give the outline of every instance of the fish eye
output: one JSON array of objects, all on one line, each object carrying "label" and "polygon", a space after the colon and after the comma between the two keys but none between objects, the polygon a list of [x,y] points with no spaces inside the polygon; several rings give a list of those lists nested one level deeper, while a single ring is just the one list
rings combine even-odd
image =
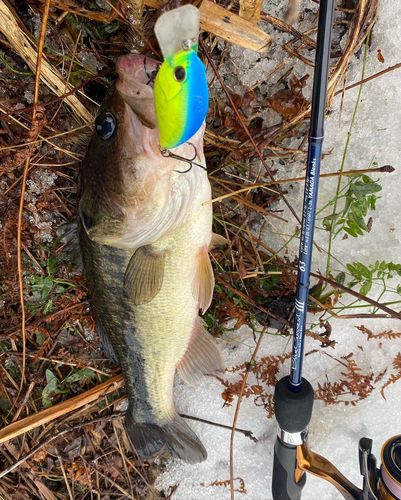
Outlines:
[{"label": "fish eye", "polygon": [[181,66],[177,66],[174,70],[174,77],[176,81],[181,82],[185,80],[186,74],[186,73],[185,69]]},{"label": "fish eye", "polygon": [[110,112],[105,112],[96,118],[95,125],[96,131],[100,138],[104,140],[108,140],[114,133],[117,127],[116,119],[114,115]]}]

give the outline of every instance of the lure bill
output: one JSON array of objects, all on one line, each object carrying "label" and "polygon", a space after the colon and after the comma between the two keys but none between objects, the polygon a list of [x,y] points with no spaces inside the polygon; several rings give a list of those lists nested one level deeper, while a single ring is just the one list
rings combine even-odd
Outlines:
[{"label": "lure bill", "polygon": [[205,68],[197,54],[200,17],[199,10],[190,4],[167,12],[160,17],[155,26],[155,33],[164,57],[164,61],[157,75],[154,87],[155,110],[159,129],[159,143],[162,149],[172,149],[188,141],[201,127],[206,117],[209,101],[209,96]]}]

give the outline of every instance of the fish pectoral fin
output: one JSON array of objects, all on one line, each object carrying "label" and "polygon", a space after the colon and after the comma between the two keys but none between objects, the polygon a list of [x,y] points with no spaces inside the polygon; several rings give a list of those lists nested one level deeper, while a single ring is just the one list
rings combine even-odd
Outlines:
[{"label": "fish pectoral fin", "polygon": [[225,370],[224,364],[220,350],[212,336],[205,330],[205,322],[198,316],[187,351],[181,361],[177,366],[177,370],[182,379],[189,385],[193,387],[203,380],[205,375],[214,375]]},{"label": "fish pectoral fin", "polygon": [[208,248],[208,252],[209,251],[213,250],[216,246],[221,246],[226,245],[229,243],[227,239],[223,236],[220,235],[216,233],[212,233],[212,237],[211,242]]},{"label": "fish pectoral fin", "polygon": [[206,247],[203,247],[198,254],[197,258],[196,269],[192,284],[192,294],[194,298],[199,304],[199,308],[202,309],[202,314],[206,312],[212,300],[214,287],[214,278],[213,271],[209,256]]},{"label": "fish pectoral fin", "polygon": [[135,305],[140,305],[150,302],[157,294],[160,290],[163,282],[164,272],[165,251],[153,251],[150,246],[146,245],[138,248],[131,258],[125,272],[123,289],[125,294],[132,299]]}]

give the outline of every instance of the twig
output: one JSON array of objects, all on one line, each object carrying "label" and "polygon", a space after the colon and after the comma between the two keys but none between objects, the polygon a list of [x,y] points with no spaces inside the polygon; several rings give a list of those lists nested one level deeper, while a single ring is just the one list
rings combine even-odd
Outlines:
[{"label": "twig", "polygon": [[243,393],[247,380],[249,373],[251,370],[265,332],[266,328],[265,326],[260,334],[260,335],[256,346],[251,359],[247,366],[245,375],[243,380],[238,398],[234,419],[233,424],[230,443],[230,482],[231,496],[231,500],[234,500],[234,484],[233,461],[233,451],[234,440],[236,425],[238,418],[241,401]]},{"label": "twig", "polygon": [[[225,287],[232,291],[244,300],[264,313],[291,328],[291,324],[285,319],[269,311],[260,305],[255,301],[240,291],[236,289],[232,286],[226,281],[222,278],[216,274],[215,279],[219,282]],[[293,266],[286,265],[294,269],[298,269]]]},{"label": "twig", "polygon": [[[192,420],[197,421],[208,424],[214,426],[230,430],[233,430],[233,427],[231,426],[226,425],[214,422],[197,417],[187,415],[183,414],[180,414],[181,417]],[[250,438],[253,442],[258,442],[258,439],[254,437],[252,431],[236,428],[234,430],[236,432],[241,433]]]},{"label": "twig", "polygon": [[82,460],[101,476],[108,481],[123,494],[125,498],[129,498],[132,500],[137,500],[133,497],[129,493],[116,483],[110,478],[101,472],[89,462],[87,462],[81,455]]},{"label": "twig", "polygon": [[[22,267],[22,246],[21,241],[22,223],[27,176],[31,154],[31,151],[29,150],[25,163],[22,182],[18,217],[17,238],[17,261],[19,284],[22,319],[21,321],[22,333],[22,342],[23,356],[22,363],[21,382],[19,392],[16,398],[17,401],[22,390],[25,380],[26,361],[25,357],[26,349],[26,330],[25,323],[26,317],[25,313],[24,294]],[[47,21],[50,7],[50,0],[46,0],[45,7],[42,20],[42,24],[37,59],[33,111],[33,122],[35,122],[37,114],[37,108],[39,97],[39,89],[41,73],[41,63],[43,48],[47,25]]]},{"label": "twig", "polygon": [[348,86],[343,90],[339,90],[333,95],[336,96],[341,93],[356,87],[372,80],[389,72],[399,68],[401,67],[401,63],[397,63],[397,64],[368,77]]},{"label": "twig", "polygon": [[[59,133],[54,135],[47,138],[48,140],[58,138],[62,136],[67,135],[86,128],[91,127],[91,123],[87,123],[87,124],[79,126],[73,129],[62,132]],[[0,148],[0,151],[12,150],[25,147],[26,146],[32,146],[39,143],[43,141],[43,139],[41,138],[36,140],[16,145],[3,147],[4,148]]]},{"label": "twig", "polygon": [[256,88],[267,80],[275,73],[280,69],[286,64],[290,61],[287,59],[283,61],[276,67],[276,68],[266,75],[263,79],[259,81],[251,87],[250,86],[249,91],[252,91],[256,89]]},{"label": "twig", "polygon": [[[277,181],[272,181],[264,183],[254,184],[233,192],[220,196],[209,201],[203,203],[202,206],[218,202],[226,198],[234,197],[240,193],[256,189],[273,185],[280,184],[296,182],[305,180],[305,176],[296,178],[284,179]],[[391,173],[395,171],[394,167],[387,165],[371,169],[354,170],[322,174],[320,174],[319,178],[323,178],[340,176],[345,175],[353,175],[365,173],[382,172]]]},{"label": "twig", "polygon": [[65,470],[63,461],[60,453],[56,446],[55,448],[56,450],[56,454],[59,460],[60,464],[60,465],[64,479],[64,481],[66,485],[70,499],[70,500],[74,500],[74,499],[69,482],[68,481]]},{"label": "twig", "polygon": [[86,405],[109,393],[121,388],[124,384],[123,375],[118,375],[110,380],[92,388],[85,392],[68,400],[46,409],[34,415],[32,415],[14,423],[0,430],[0,444],[31,430],[39,426],[50,422],[62,416]]},{"label": "twig", "polygon": [[[228,90],[211,57],[207,51],[203,42],[200,37],[199,44],[213,70],[217,76],[222,87],[243,129],[248,136],[256,152],[260,159],[262,164],[266,170],[270,178],[274,181],[274,177],[270,169],[265,161],[263,156],[261,152],[249,131],[249,130],[246,124],[234,103]],[[286,198],[283,191],[279,185],[277,185],[277,189],[280,195],[287,206],[297,221],[301,224],[301,221],[296,213]]]},{"label": "twig", "polygon": [[[27,353],[26,356],[37,360],[46,361],[51,363],[64,365],[66,366],[77,367],[85,369],[88,369],[101,375],[103,375],[109,377],[111,373],[109,373],[88,365],[83,366],[78,363],[69,362],[61,359],[54,359],[47,357],[36,356],[35,354],[31,354]],[[14,356],[21,354],[19,353],[13,353]]]},{"label": "twig", "polygon": [[[62,95],[49,100],[40,104],[40,105],[44,107],[64,99],[72,95],[88,84],[102,77],[115,71],[115,67],[113,67],[104,71],[90,78],[84,82],[75,87],[70,91]],[[34,107],[33,105],[20,109],[16,109],[0,115],[0,119],[3,119],[8,116],[19,114],[32,110]]]},{"label": "twig", "polygon": [[13,464],[6,469],[0,472],[0,479],[4,477],[10,473],[18,467],[23,463],[28,460],[36,453],[42,448],[54,440],[61,437],[66,434],[73,431],[89,425],[92,425],[99,422],[104,422],[113,419],[120,419],[122,415],[118,414],[114,414],[103,417],[98,418],[82,423],[81,423],[58,432],[47,438],[33,448],[25,455],[18,460]]},{"label": "twig", "polygon": [[115,423],[113,421],[113,429],[115,434],[119,452],[123,461],[125,472],[127,477],[127,481],[130,485],[131,495],[133,495],[133,488],[130,476],[127,465],[127,459],[125,455],[123,452]]},{"label": "twig", "polygon": [[[319,280],[322,280],[327,283],[331,285],[333,288],[342,290],[355,297],[359,300],[364,301],[379,309],[381,309],[392,317],[396,319],[401,319],[401,313],[398,313],[382,304],[349,288],[321,275],[322,274],[311,273],[311,276]],[[297,271],[297,267],[287,263],[281,262],[281,266]]]},{"label": "twig", "polygon": [[18,418],[23,409],[26,405],[30,395],[35,385],[35,382],[31,382],[27,390],[23,400],[14,416],[13,415],[12,423],[19,419]]},{"label": "twig", "polygon": [[[38,319],[38,320],[31,322],[28,326],[28,327],[37,326],[43,323],[51,322],[54,318],[67,313],[68,312],[79,307],[83,307],[87,305],[86,301],[82,301],[82,302],[77,303],[64,309],[57,311],[56,312]],[[0,337],[7,338],[14,334],[18,332],[18,331],[17,327],[4,335]]]},{"label": "twig", "polygon": [[305,34],[297,30],[292,26],[285,22],[267,13],[261,12],[261,18],[274,26],[282,31],[286,32],[298,39],[303,43],[314,49],[316,48],[316,42]]}]

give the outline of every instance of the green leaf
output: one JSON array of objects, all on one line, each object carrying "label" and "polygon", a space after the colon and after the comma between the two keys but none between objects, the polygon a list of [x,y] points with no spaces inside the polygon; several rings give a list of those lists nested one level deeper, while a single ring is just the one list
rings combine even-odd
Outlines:
[{"label": "green leaf", "polygon": [[361,274],[358,271],[354,265],[348,264],[347,263],[347,267],[351,274],[357,277],[362,278]]},{"label": "green leaf", "polygon": [[357,234],[355,231],[348,227],[344,227],[343,229],[349,234],[354,237],[357,238],[358,235]]},{"label": "green leaf", "polygon": [[349,228],[356,232],[358,234],[362,236],[363,234],[363,232],[358,223],[357,223],[353,214],[349,214],[349,218],[347,221]]},{"label": "green leaf", "polygon": [[380,270],[384,271],[388,268],[388,264],[384,261],[383,260],[380,264]]},{"label": "green leaf", "polygon": [[57,266],[59,261],[57,257],[55,255],[51,254],[49,254],[47,266],[47,271],[49,275],[56,271]]},{"label": "green leaf", "polygon": [[379,198],[373,195],[371,196],[370,196],[368,200],[369,200],[369,206],[371,210],[375,210],[376,208],[376,200],[379,199]]},{"label": "green leaf", "polygon": [[346,275],[344,272],[340,272],[334,279],[336,283],[343,285],[345,283]]},{"label": "green leaf", "polygon": [[52,370],[47,369],[46,372],[46,378],[47,384],[45,387],[42,392],[42,401],[45,408],[48,408],[52,406],[52,403],[50,399],[50,394],[56,390],[59,382],[56,376],[50,371]]},{"label": "green leaf", "polygon": [[330,231],[332,228],[332,224],[334,228],[335,224],[336,226],[336,220],[339,216],[339,214],[332,214],[325,217],[324,217],[322,222],[323,226],[326,231]]},{"label": "green leaf", "polygon": [[360,290],[360,294],[364,295],[365,296],[368,294],[372,286],[372,282],[371,280],[367,280],[361,287]]},{"label": "green leaf", "polygon": [[49,299],[45,304],[43,308],[43,315],[47,315],[53,312],[53,303],[52,299]]},{"label": "green leaf", "polygon": [[[363,264],[359,262],[355,262],[352,264],[354,265],[349,267],[349,269],[355,277],[359,278],[358,279],[362,280],[362,276],[363,277],[370,279],[372,278],[372,271],[368,267]],[[350,267],[352,267],[352,272],[350,268]]]},{"label": "green leaf", "polygon": [[119,24],[117,23],[115,24],[110,24],[103,27],[103,29],[107,34],[111,34],[119,29]]},{"label": "green leaf", "polygon": [[42,333],[40,332],[38,333],[36,333],[36,343],[39,347],[40,346],[44,343],[45,339]]},{"label": "green leaf", "polygon": [[372,181],[368,183],[357,181],[352,184],[352,189],[356,197],[363,197],[372,194],[376,193],[382,190],[382,187],[378,184],[371,180],[369,181]]},{"label": "green leaf", "polygon": [[357,224],[359,228],[360,228],[365,231],[369,230],[364,220],[360,209],[359,204],[355,203],[351,206],[351,214],[350,212],[347,219],[351,220]]},{"label": "green leaf", "polygon": [[354,199],[352,196],[352,192],[353,191],[349,190],[346,195],[345,205],[342,213],[345,215],[348,211],[350,207],[350,206],[354,200]]},{"label": "green leaf", "polygon": [[49,275],[42,280],[41,286],[41,297],[42,299],[46,299],[49,295],[53,287],[53,281],[51,277]]},{"label": "green leaf", "polygon": [[84,368],[86,369],[80,369],[69,375],[64,379],[63,383],[65,386],[69,386],[73,383],[82,380],[89,378],[89,379],[96,378],[96,373],[92,370],[88,368]]},{"label": "green leaf", "polygon": [[396,272],[400,277],[401,275],[401,264],[395,264],[391,262],[387,266],[389,271]]},{"label": "green leaf", "polygon": [[11,405],[10,403],[4,396],[0,395],[0,413],[7,414],[10,410],[11,409]]}]

